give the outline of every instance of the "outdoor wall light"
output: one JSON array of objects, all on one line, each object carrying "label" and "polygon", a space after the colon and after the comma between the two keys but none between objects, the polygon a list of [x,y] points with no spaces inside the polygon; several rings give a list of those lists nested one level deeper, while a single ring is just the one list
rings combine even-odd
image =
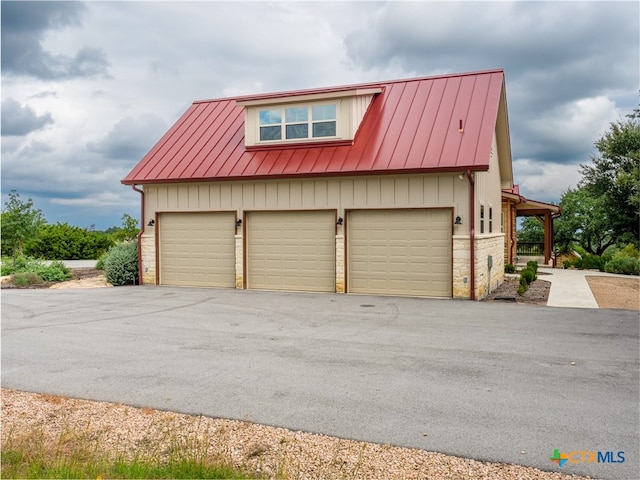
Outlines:
[{"label": "outdoor wall light", "polygon": [[237,227],[241,227],[242,225],[242,219],[237,219],[235,225]]},{"label": "outdoor wall light", "polygon": [[156,220],[152,219],[148,222],[147,226],[152,227],[155,225],[155,221]]},{"label": "outdoor wall light", "polygon": [[336,224],[337,225],[343,225],[343,219],[342,217],[338,217]]},{"label": "outdoor wall light", "polygon": [[454,225],[462,225],[461,217],[460,216],[456,216],[455,220]]}]

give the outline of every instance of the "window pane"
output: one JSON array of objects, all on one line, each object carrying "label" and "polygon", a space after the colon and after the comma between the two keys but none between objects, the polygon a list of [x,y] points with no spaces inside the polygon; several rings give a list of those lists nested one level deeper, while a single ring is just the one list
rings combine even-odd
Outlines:
[{"label": "window pane", "polygon": [[334,121],[332,122],[321,122],[313,124],[313,137],[321,137],[336,136],[336,122]]},{"label": "window pane", "polygon": [[281,123],[281,110],[261,110],[259,113],[259,121],[261,125],[276,124]]},{"label": "window pane", "polygon": [[281,139],[281,126],[271,126],[269,127],[260,127],[260,141],[277,140]]},{"label": "window pane", "polygon": [[293,125],[286,125],[286,138],[289,139],[308,138],[308,124],[297,124]]},{"label": "window pane", "polygon": [[304,122],[308,121],[308,107],[293,107],[285,109],[285,119],[286,123]]},{"label": "window pane", "polygon": [[336,120],[336,104],[328,104],[326,105],[312,106],[312,117],[313,121],[326,120]]}]

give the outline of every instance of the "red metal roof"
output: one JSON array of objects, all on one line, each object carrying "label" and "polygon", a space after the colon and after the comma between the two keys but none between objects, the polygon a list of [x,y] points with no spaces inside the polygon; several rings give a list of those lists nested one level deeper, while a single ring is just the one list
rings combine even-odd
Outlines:
[{"label": "red metal roof", "polygon": [[[195,102],[121,182],[127,184],[228,180],[303,176],[322,176],[459,171],[464,170],[487,170],[500,101],[503,94],[504,74],[502,70],[487,71],[366,84],[202,101]],[[272,98],[283,98],[318,93],[338,92],[350,89],[380,87],[383,91],[374,97],[353,141],[308,145],[294,145],[245,148],[244,143],[244,107],[237,105],[238,101]],[[463,131],[459,130],[462,121]]]}]

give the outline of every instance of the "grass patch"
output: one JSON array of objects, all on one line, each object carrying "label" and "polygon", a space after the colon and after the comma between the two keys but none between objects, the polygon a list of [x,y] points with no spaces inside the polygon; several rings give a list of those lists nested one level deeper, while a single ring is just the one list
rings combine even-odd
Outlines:
[{"label": "grass patch", "polygon": [[38,275],[34,273],[16,273],[13,280],[16,285],[24,287],[29,285],[42,284],[44,283],[43,279]]},{"label": "grass patch", "polygon": [[55,478],[136,479],[245,479],[254,478],[234,467],[224,459],[207,455],[208,439],[202,439],[198,441],[188,440],[174,436],[170,438],[170,446],[161,452],[156,447],[138,448],[133,452],[126,453],[120,448],[109,445],[109,450],[115,453],[104,451],[98,437],[94,433],[66,431],[53,439],[42,431],[33,431],[29,435],[19,438],[10,434],[2,446],[1,455],[2,478],[34,478],[51,479]]}]

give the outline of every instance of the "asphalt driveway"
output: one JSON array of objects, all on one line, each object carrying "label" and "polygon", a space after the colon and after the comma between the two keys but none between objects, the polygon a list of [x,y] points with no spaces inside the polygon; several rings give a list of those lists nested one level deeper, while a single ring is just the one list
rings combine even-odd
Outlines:
[{"label": "asphalt driveway", "polygon": [[[2,386],[219,417],[232,418],[362,440],[413,447],[484,460],[506,462],[604,478],[639,478],[639,321],[637,312],[600,309],[579,309],[427,299],[325,294],[305,294],[157,287],[124,287],[87,290],[2,290]],[[624,451],[625,463],[567,463],[560,469],[548,459],[555,451]]]}]

